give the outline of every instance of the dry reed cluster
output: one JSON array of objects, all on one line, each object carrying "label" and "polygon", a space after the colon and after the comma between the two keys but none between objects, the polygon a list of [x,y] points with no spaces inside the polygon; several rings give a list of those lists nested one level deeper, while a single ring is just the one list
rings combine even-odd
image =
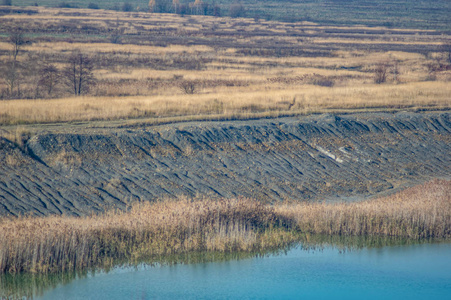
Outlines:
[{"label": "dry reed cluster", "polygon": [[114,211],[88,217],[67,217],[63,216],[6,218],[0,220],[0,273],[32,272],[43,273],[87,269],[91,267],[109,267],[120,261],[137,262],[149,258],[202,251],[216,251],[226,253],[237,251],[251,252],[283,247],[313,234],[352,236],[394,236],[418,239],[427,238],[451,238],[451,181],[436,180],[385,198],[357,203],[327,204],[310,204],[306,203],[267,205],[248,199],[236,199],[219,201],[203,200],[192,201],[184,200],[135,204],[128,212]]},{"label": "dry reed cluster", "polygon": [[431,238],[451,238],[451,181],[441,180],[435,180],[422,185],[410,188],[396,194],[382,198],[363,202],[330,204],[324,203],[299,204],[291,205],[281,205],[276,207],[276,212],[294,221],[299,229],[306,233],[349,236],[360,236],[371,235],[404,237],[416,239]]},{"label": "dry reed cluster", "polygon": [[4,219],[0,224],[0,272],[19,272],[23,271],[36,272],[64,271],[88,268],[94,266],[109,266],[116,260],[136,261],[148,257],[198,251],[218,251],[222,252],[243,251],[253,251],[270,247],[276,247],[290,241],[287,234],[270,235],[267,230],[272,231],[285,224],[281,216],[275,214],[273,209],[258,202],[245,199],[239,199],[220,202],[206,200],[202,201],[169,201],[154,203],[144,203],[133,206],[129,212],[111,211],[103,215],[80,218],[57,216],[43,218],[25,217],[17,219]]}]

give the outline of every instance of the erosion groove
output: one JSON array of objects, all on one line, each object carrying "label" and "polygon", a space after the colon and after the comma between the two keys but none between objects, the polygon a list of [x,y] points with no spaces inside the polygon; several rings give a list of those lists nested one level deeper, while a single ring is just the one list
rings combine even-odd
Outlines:
[{"label": "erosion groove", "polygon": [[37,215],[59,214],[84,215],[114,207],[124,209],[131,202],[183,196],[194,197],[227,198],[243,196],[269,202],[291,199],[312,201],[354,199],[387,192],[435,177],[451,178],[451,122],[449,112],[421,113],[326,115],[245,121],[197,122],[120,129],[79,129],[43,131],[36,134],[21,147],[0,136],[0,215],[15,215],[29,213]]}]

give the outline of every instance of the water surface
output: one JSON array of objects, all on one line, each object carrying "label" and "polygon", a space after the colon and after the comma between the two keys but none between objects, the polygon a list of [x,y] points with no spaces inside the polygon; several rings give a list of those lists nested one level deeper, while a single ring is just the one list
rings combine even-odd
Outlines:
[{"label": "water surface", "polygon": [[382,299],[451,299],[451,243],[428,243],[418,245],[398,246],[342,251],[332,247],[327,247],[321,250],[305,251],[298,247],[290,250],[285,254],[251,258],[247,259],[183,265],[129,268],[120,268],[108,273],[97,274],[62,284],[47,292],[37,299],[215,299]]}]

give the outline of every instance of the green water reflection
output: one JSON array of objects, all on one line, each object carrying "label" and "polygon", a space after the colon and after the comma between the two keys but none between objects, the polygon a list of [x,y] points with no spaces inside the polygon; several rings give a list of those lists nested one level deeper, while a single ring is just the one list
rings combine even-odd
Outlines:
[{"label": "green water reflection", "polygon": [[37,275],[39,274],[6,274],[0,276],[0,299],[31,299],[42,296],[45,292],[54,289],[58,286],[67,284],[73,281],[94,276],[98,273],[107,273],[114,269],[126,267],[136,267],[144,265],[155,266],[181,264],[193,264],[237,260],[285,254],[294,247],[301,248],[307,251],[316,250],[320,250],[326,248],[334,248],[338,251],[352,251],[358,249],[365,249],[380,248],[390,246],[408,246],[429,243],[448,243],[451,241],[437,240],[412,240],[399,238],[383,237],[351,237],[307,235],[302,238],[299,242],[283,249],[271,249],[265,252],[251,253],[220,253],[216,252],[196,253],[190,253],[160,257],[153,257],[146,260],[138,262],[132,265],[127,262],[115,262],[114,268],[104,269],[89,270],[82,272],[69,272],[57,274]]}]

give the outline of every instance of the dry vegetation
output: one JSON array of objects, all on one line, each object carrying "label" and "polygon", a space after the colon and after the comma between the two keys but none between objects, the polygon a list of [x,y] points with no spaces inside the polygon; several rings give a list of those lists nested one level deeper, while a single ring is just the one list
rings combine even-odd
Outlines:
[{"label": "dry vegetation", "polygon": [[[0,59],[3,76],[0,83],[0,125],[17,124],[145,118],[150,122],[190,119],[227,118],[303,114],[341,109],[353,110],[396,109],[450,109],[451,84],[450,36],[433,31],[359,27],[343,27],[321,26],[311,23],[283,23],[263,20],[218,18],[203,16],[180,16],[167,14],[123,13],[101,10],[30,8],[31,14],[8,14],[0,17],[4,36],[0,36]],[[77,92],[83,96],[74,96],[73,82],[68,82],[67,70],[74,53],[81,53],[92,61],[92,75]],[[9,33],[21,29],[23,41],[20,45],[16,64],[11,64],[13,47]]]},{"label": "dry vegetation", "polygon": [[126,260],[131,263],[148,258],[202,251],[216,251],[225,253],[237,251],[251,252],[286,246],[302,238],[309,240],[311,234],[350,236],[391,236],[418,239],[451,237],[451,181],[436,180],[431,182],[412,188],[386,198],[356,203],[336,204],[313,204],[303,203],[267,205],[247,199],[216,201],[205,200],[192,202],[185,200],[135,204],[128,212],[113,211],[100,215],[82,218],[59,216],[6,218],[0,219],[0,271],[13,273],[21,271],[43,273],[68,270],[80,270],[98,266],[109,267],[119,261]]}]

